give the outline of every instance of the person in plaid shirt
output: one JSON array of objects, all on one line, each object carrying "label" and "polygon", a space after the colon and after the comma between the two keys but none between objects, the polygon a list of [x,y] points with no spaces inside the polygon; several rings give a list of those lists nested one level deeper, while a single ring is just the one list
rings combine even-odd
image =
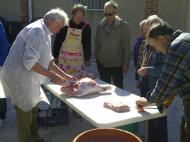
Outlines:
[{"label": "person in plaid shirt", "polygon": [[[143,98],[144,93],[145,94],[144,92],[146,92],[146,89],[143,89],[147,87],[142,87],[142,84],[140,87],[140,77],[137,73],[137,70],[141,67],[143,58],[143,54],[145,42],[145,37],[144,26],[146,22],[146,20],[142,20],[144,21],[141,21],[139,26],[140,28],[139,27],[140,36],[137,37],[136,40],[134,47],[133,55],[134,59],[134,63],[136,70],[135,75],[136,87],[140,89],[140,93]],[[146,86],[146,83],[143,83],[144,86]]]},{"label": "person in plaid shirt", "polygon": [[181,137],[181,142],[190,142],[190,75],[189,77],[190,71],[190,63],[189,65],[190,57],[190,33],[183,33],[180,31],[174,31],[172,27],[169,24],[165,23],[163,24],[158,24],[152,27],[150,31],[149,32],[147,40],[148,44],[155,48],[158,52],[166,54],[166,61],[163,69],[159,79],[158,79],[155,87],[153,91],[146,97],[148,98],[142,98],[138,100],[137,99],[136,105],[137,103],[137,108],[141,108],[148,105],[150,103],[156,102],[157,105],[161,113],[162,112],[163,112],[164,103],[167,99],[171,97],[173,91],[177,92],[177,94],[183,98],[184,112],[184,117],[182,118]]},{"label": "person in plaid shirt", "polygon": [[[137,71],[137,74],[141,77],[139,77],[141,82],[140,85],[140,89],[144,88],[143,89],[143,94],[141,94],[141,97],[146,97],[147,93],[153,90],[157,80],[159,77],[164,65],[165,59],[165,55],[161,53],[158,53],[152,46],[147,43],[145,38],[145,44],[143,48],[142,57],[141,56],[142,60],[141,63]],[[166,142],[168,141],[167,124],[167,117],[163,117],[159,118],[151,120],[148,121],[148,141],[153,142]],[[163,20],[159,17],[156,15],[152,15],[147,18],[145,23],[144,30],[146,33],[146,37],[147,39],[147,34],[151,27],[157,24],[163,23]]]},{"label": "person in plaid shirt", "polygon": [[[149,89],[148,84],[149,81],[146,75],[141,75],[141,73],[147,72],[147,67],[149,64],[151,57],[152,59],[152,55],[154,51],[154,50],[151,46],[146,43],[146,40],[147,34],[151,27],[156,24],[163,23],[163,20],[156,15],[151,15],[144,20],[140,23],[141,34],[143,35],[144,39],[139,47],[135,48],[137,49],[133,52],[137,54],[134,54],[134,62],[136,61],[136,62],[135,66],[137,71],[136,74],[136,80],[139,81],[139,85],[141,97],[145,97],[148,91],[149,93],[150,89],[150,87]],[[135,60],[135,58],[136,58],[138,59]],[[138,81],[137,84],[138,86]],[[152,82],[151,83],[152,85]]]}]

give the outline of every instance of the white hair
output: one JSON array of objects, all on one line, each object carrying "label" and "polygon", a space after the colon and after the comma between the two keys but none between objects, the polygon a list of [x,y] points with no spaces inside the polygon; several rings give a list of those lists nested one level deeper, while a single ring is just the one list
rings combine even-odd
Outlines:
[{"label": "white hair", "polygon": [[43,18],[45,21],[48,20],[50,20],[56,22],[61,22],[62,21],[66,24],[67,24],[69,19],[67,13],[63,10],[59,8],[54,8],[56,9],[52,9],[45,14]]},{"label": "white hair", "polygon": [[163,24],[164,22],[161,18],[156,15],[150,15],[146,20],[146,22],[144,26],[145,28],[146,36],[147,36],[152,26],[159,24]]},{"label": "white hair", "polygon": [[140,27],[144,27],[147,21],[145,19],[141,21],[139,25]]},{"label": "white hair", "polygon": [[161,18],[156,15],[150,15],[146,20],[146,25],[151,25],[149,26],[156,24],[162,24],[164,22]]},{"label": "white hair", "polygon": [[106,8],[111,6],[112,7],[115,9],[118,9],[118,4],[113,0],[111,0],[107,2],[104,4],[104,9],[106,9]]}]

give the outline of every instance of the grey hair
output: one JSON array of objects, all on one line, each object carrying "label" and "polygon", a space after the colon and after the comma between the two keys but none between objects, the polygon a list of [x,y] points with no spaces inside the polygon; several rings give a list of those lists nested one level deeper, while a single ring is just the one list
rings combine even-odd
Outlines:
[{"label": "grey hair", "polygon": [[139,25],[140,27],[144,27],[144,25],[145,25],[147,21],[146,20],[142,20]]},{"label": "grey hair", "polygon": [[161,24],[165,22],[161,19],[161,18],[156,15],[150,15],[146,20],[146,25],[151,25],[149,26],[156,24]]},{"label": "grey hair", "polygon": [[159,24],[163,24],[164,22],[161,18],[156,15],[150,15],[146,20],[146,22],[144,26],[146,34],[146,37],[148,33],[152,26]]},{"label": "grey hair", "polygon": [[104,9],[106,9],[106,8],[111,6],[112,7],[116,10],[117,8],[118,10],[118,4],[113,0],[111,0],[107,2],[104,4]]},{"label": "grey hair", "polygon": [[61,22],[62,21],[66,24],[67,24],[69,19],[67,13],[63,10],[59,8],[54,8],[56,9],[52,9],[45,14],[43,18],[45,21],[48,20],[50,20],[56,22]]}]

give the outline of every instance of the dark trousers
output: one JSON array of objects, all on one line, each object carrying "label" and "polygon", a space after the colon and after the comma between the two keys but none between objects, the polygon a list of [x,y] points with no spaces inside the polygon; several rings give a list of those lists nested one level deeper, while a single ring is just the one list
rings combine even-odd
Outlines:
[{"label": "dark trousers", "polygon": [[6,100],[7,99],[3,98],[1,99],[0,100],[0,119],[4,120],[6,118],[6,114],[7,108]]},{"label": "dark trousers", "polygon": [[112,79],[113,80],[113,84],[118,87],[121,88],[123,88],[123,70],[122,66],[116,67],[105,67],[97,61],[97,66],[100,77],[101,80],[107,82],[107,83],[111,83]]},{"label": "dark trousers", "polygon": [[149,92],[148,85],[148,81],[146,77],[140,77],[140,93],[141,97],[145,97],[145,99],[148,92]]},{"label": "dark trousers", "polygon": [[189,96],[185,96],[183,99],[184,111],[184,117],[182,118],[181,129],[181,142],[190,142],[190,94]]},{"label": "dark trousers", "polygon": [[[153,119],[148,121],[148,142],[168,142],[168,138],[167,123],[167,117],[160,117],[162,118]],[[145,97],[146,99],[147,93],[151,92],[150,88],[149,90],[148,87],[147,78],[143,77],[141,78],[140,87],[141,97]]]},{"label": "dark trousers", "polygon": [[148,121],[148,142],[167,142],[168,140],[167,125],[167,117],[162,117],[160,118],[159,118],[151,120]]}]

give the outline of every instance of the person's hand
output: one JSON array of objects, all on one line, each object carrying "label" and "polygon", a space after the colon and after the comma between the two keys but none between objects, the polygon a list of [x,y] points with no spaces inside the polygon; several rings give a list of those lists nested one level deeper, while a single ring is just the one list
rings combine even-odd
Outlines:
[{"label": "person's hand", "polygon": [[85,65],[86,67],[90,66],[90,61],[85,61]]},{"label": "person's hand", "polygon": [[77,87],[78,84],[77,81],[70,80],[66,80],[63,84],[60,85],[64,87],[62,88],[68,88],[73,89],[71,88]]},{"label": "person's hand", "polygon": [[137,72],[140,76],[144,76],[147,75],[147,68],[145,67],[141,67]]},{"label": "person's hand", "polygon": [[77,80],[77,78],[71,75],[67,74],[65,74],[64,77],[65,80]]},{"label": "person's hand", "polygon": [[137,108],[139,106],[143,106],[144,107],[150,104],[148,100],[146,98],[142,97],[140,99],[136,101]]},{"label": "person's hand", "polygon": [[52,82],[56,84],[61,85],[65,82],[64,79],[64,78],[57,74],[53,73],[51,73],[50,78]]},{"label": "person's hand", "polygon": [[128,71],[128,65],[124,65],[123,68],[123,72],[125,75]]},{"label": "person's hand", "polygon": [[54,58],[53,60],[56,65],[58,64],[58,58]]},{"label": "person's hand", "polygon": [[142,97],[140,99],[136,101],[136,107],[138,111],[139,112],[141,112],[145,110],[142,108],[150,104],[146,98]]}]

